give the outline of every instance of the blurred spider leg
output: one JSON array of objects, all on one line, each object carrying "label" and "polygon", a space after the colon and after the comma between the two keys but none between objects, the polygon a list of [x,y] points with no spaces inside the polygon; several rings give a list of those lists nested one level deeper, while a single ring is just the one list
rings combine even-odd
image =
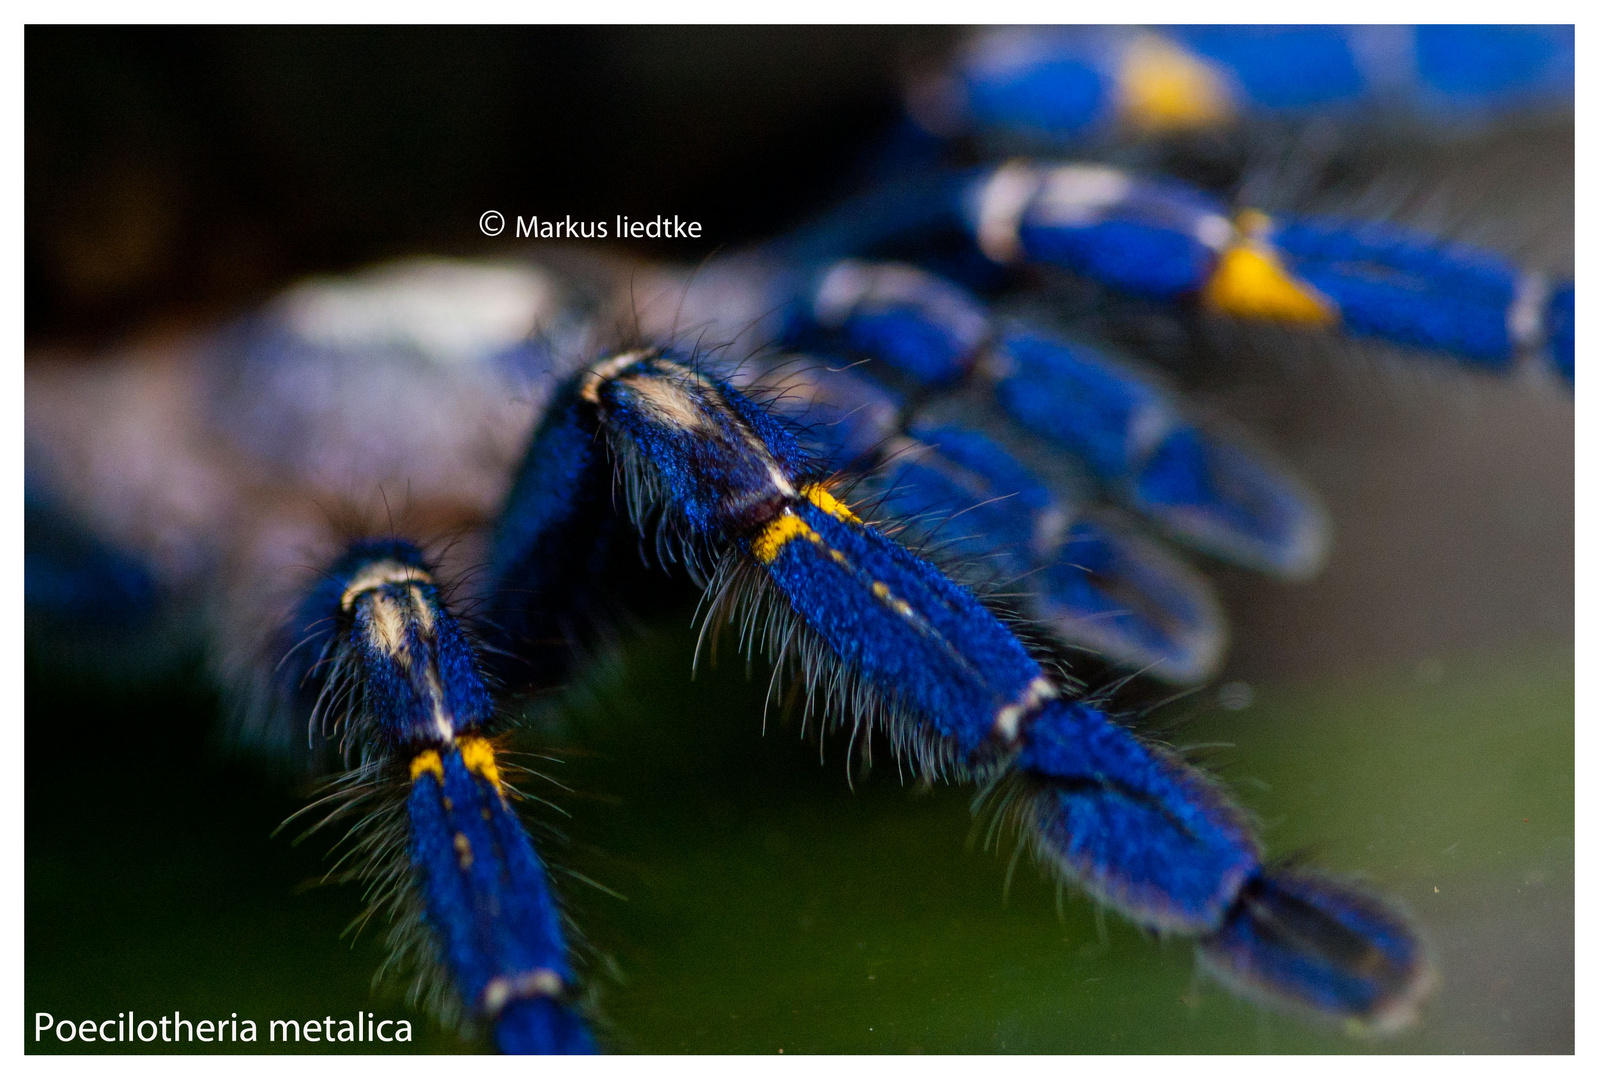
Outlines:
[{"label": "blurred spider leg", "polygon": [[[390,941],[400,949],[420,949],[425,965],[441,967],[468,1014],[492,1025],[497,1046],[506,1053],[590,1052],[593,1044],[570,1000],[573,978],[557,907],[545,871],[507,795],[488,730],[495,710],[473,643],[443,600],[432,568],[413,545],[393,538],[354,542],[305,595],[296,620],[317,647],[298,651],[289,671],[349,702],[339,722],[344,746],[359,764],[334,785],[351,796],[345,810],[335,809],[326,820],[341,816],[376,790],[386,797],[384,807],[361,818],[353,844],[370,854],[404,852],[409,866],[369,865],[363,869],[374,908],[387,908],[396,927]],[[421,942],[398,940],[421,927],[429,937]]]},{"label": "blurred spider leg", "polygon": [[1126,364],[1089,345],[1018,330],[1003,335],[992,350],[987,364],[1000,406],[1028,431],[1074,454],[1111,493],[1186,544],[1234,562],[1288,579],[1313,575],[1323,563],[1329,542],[1326,515],[1311,490],[1256,448],[1247,448],[1201,427],[1184,415],[1174,395]]},{"label": "blurred spider leg", "polygon": [[486,632],[494,648],[487,657],[494,676],[506,687],[545,689],[559,684],[580,660],[585,632],[592,629],[596,605],[615,583],[619,559],[618,530],[627,524],[614,512],[610,464],[603,444],[582,415],[573,387],[568,386],[555,397],[533,437],[494,527],[488,571],[490,590]]},{"label": "blurred spider leg", "polygon": [[894,440],[892,461],[878,482],[885,490],[880,506],[893,517],[910,523],[911,536],[938,544],[941,558],[986,571],[989,582],[1019,584],[1021,610],[1068,643],[1089,648],[1116,665],[1177,683],[1196,683],[1212,674],[1223,656],[1227,634],[1225,618],[1212,589],[1201,576],[1156,545],[1061,497],[987,435],[960,426],[923,423],[912,424],[909,437]]},{"label": "blurred spider leg", "polygon": [[[813,295],[788,318],[790,340],[874,358],[917,391],[950,383],[977,369],[994,383],[996,403],[1030,432],[1078,458],[1110,496],[1153,520],[1176,539],[1229,561],[1290,578],[1306,577],[1319,569],[1328,544],[1325,517],[1310,491],[1264,453],[1202,428],[1183,415],[1175,396],[1144,374],[1090,346],[1058,340],[1019,323],[998,326],[981,300],[954,284],[909,265],[844,260],[820,273]],[[1128,550],[1121,555],[1123,565],[1135,566],[1138,553]],[[1205,602],[1179,603],[1185,611],[1199,613]],[[998,449],[982,454],[985,463],[998,462]]]},{"label": "blurred spider leg", "polygon": [[1566,337],[1571,299],[1569,288],[1519,270],[1496,254],[1388,223],[1305,216],[1272,217],[1248,208],[1230,214],[1225,204],[1193,187],[1095,164],[1038,164],[1016,160],[977,177],[968,194],[969,222],[978,245],[995,263],[1042,263],[1066,268],[1130,294],[1163,301],[1196,300],[1207,309],[1236,318],[1333,329],[1451,355],[1466,363],[1503,371],[1523,356],[1537,356],[1563,373],[1571,364]]},{"label": "blurred spider leg", "polygon": [[[837,327],[854,317],[853,334],[870,351],[875,336],[891,335],[915,377],[930,384],[957,378],[982,323],[942,293],[952,287],[882,270],[866,275],[841,258],[932,235],[962,234],[995,266],[1054,266],[1135,297],[1188,305],[1232,318],[1332,330],[1441,353],[1489,370],[1505,370],[1529,356],[1563,374],[1572,366],[1569,329],[1572,308],[1570,285],[1521,270],[1497,254],[1395,224],[1300,215],[1271,216],[1249,207],[1234,208],[1198,187],[1098,163],[1017,160],[963,174],[936,172],[917,184],[886,186],[901,198],[870,191],[769,249],[769,255],[792,266],[825,267],[807,303],[794,306],[795,315]],[[902,311],[852,310],[862,299],[941,316],[910,326]]]},{"label": "blurred spider leg", "polygon": [[992,141],[1061,147],[1181,131],[1213,131],[1243,122],[1334,118],[1454,128],[1478,125],[1504,114],[1570,99],[1574,76],[1574,35],[1571,26],[1315,26],[1275,27],[1202,26],[1165,28],[1113,27],[1010,27],[989,29],[973,36],[949,70],[912,89],[911,115],[932,133],[977,132]]},{"label": "blurred spider leg", "polygon": [[893,743],[924,772],[987,776],[1014,785],[1008,811],[1048,866],[1144,927],[1202,937],[1206,963],[1248,992],[1381,1031],[1407,1024],[1430,986],[1431,971],[1414,929],[1390,905],[1318,877],[1265,867],[1244,816],[1213,781],[1174,756],[1144,743],[1088,703],[1070,702],[1015,636],[970,593],[866,524],[808,473],[793,435],[730,386],[653,353],[633,353],[599,364],[582,377],[582,392],[612,443],[631,486],[670,505],[678,525],[695,537],[726,540],[768,579],[818,647],[800,650],[814,662],[831,658],[857,689],[888,707]]}]

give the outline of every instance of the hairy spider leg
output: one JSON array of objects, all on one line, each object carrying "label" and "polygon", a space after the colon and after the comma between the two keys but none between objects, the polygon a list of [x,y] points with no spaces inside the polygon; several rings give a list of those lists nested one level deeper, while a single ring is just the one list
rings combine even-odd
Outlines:
[{"label": "hairy spider leg", "polygon": [[963,288],[911,265],[846,259],[827,266],[811,280],[809,292],[790,304],[790,322],[785,337],[790,344],[804,346],[817,340],[841,346],[848,353],[879,358],[919,386],[944,386],[965,378],[992,334],[986,305]]},{"label": "hairy spider leg", "polygon": [[1304,578],[1318,571],[1329,544],[1326,517],[1312,491],[1263,456],[1205,432],[1182,415],[1174,396],[1095,347],[1025,331],[1008,332],[994,349],[997,401],[1025,429],[1076,455],[1113,494],[1188,545],[1240,564],[1288,578]]},{"label": "hairy spider leg", "polygon": [[986,434],[958,426],[917,423],[890,447],[891,459],[880,482],[886,489],[880,505],[891,517],[911,523],[911,536],[925,535],[945,559],[988,569],[995,583],[1018,582],[1027,590],[1018,601],[1024,611],[1066,642],[1091,649],[1113,663],[1172,682],[1193,684],[1212,674],[1224,653],[1227,631],[1220,605],[1205,579],[1168,554],[1079,506],[1069,505]]},{"label": "hairy spider leg", "polygon": [[[1240,320],[1323,328],[1450,355],[1468,364],[1501,371],[1523,356],[1535,357],[1563,372],[1567,362],[1559,327],[1566,284],[1521,270],[1497,254],[1394,224],[1309,216],[1271,216],[1251,208],[1233,208],[1200,188],[1099,163],[1016,160],[967,172],[932,170],[913,180],[898,177],[845,203],[819,220],[768,246],[768,257],[792,268],[814,268],[780,280],[807,299],[790,309],[815,323],[845,328],[854,317],[862,334],[896,335],[914,372],[933,382],[957,378],[971,335],[938,284],[870,279],[848,270],[821,271],[814,287],[797,284],[836,261],[931,237],[962,234],[993,267],[1053,266],[1138,298],[1189,305]],[[907,310],[941,309],[938,337],[925,326],[901,327]],[[857,313],[835,301],[852,297]]]},{"label": "hairy spider leg", "polygon": [[1367,121],[1407,120],[1451,127],[1483,123],[1515,110],[1568,103],[1574,86],[1574,34],[1571,26],[1199,26],[1158,28],[1106,27],[1005,27],[974,34],[948,73],[913,90],[911,114],[935,135],[974,131],[994,142],[1060,148],[1119,137],[1214,129],[1242,121],[1352,117]]},{"label": "hairy spider leg", "polygon": [[1006,780],[1014,787],[1009,811],[1048,865],[1142,926],[1201,937],[1206,964],[1258,994],[1377,1030],[1409,1022],[1430,982],[1430,968],[1415,931],[1387,903],[1366,897],[1357,905],[1348,890],[1264,866],[1246,820],[1216,783],[1174,756],[1148,745],[1088,703],[1070,701],[1010,631],[973,595],[866,524],[808,473],[792,435],[728,384],[658,354],[646,352],[615,356],[582,375],[581,392],[621,458],[629,482],[670,507],[678,525],[697,537],[728,540],[763,573],[826,652],[891,710],[897,744],[925,768]]},{"label": "hairy spider leg", "polygon": [[1179,684],[1200,681],[1218,665],[1226,643],[1226,620],[1208,583],[1174,556],[1055,490],[987,435],[957,425],[914,422],[909,437],[898,434],[902,409],[898,396],[863,376],[831,368],[825,358],[780,356],[764,361],[763,371],[742,377],[774,395],[773,409],[800,425],[808,443],[833,470],[856,472],[862,494],[907,526],[901,537],[938,549],[968,583],[1020,591],[1016,603],[1064,642],[1094,651],[1110,663]]},{"label": "hairy spider leg", "polygon": [[[1154,521],[1174,538],[1231,562],[1287,578],[1304,578],[1319,569],[1328,547],[1325,517],[1311,492],[1263,454],[1201,428],[1182,415],[1174,395],[1128,365],[1092,348],[1057,340],[1020,323],[998,326],[982,301],[968,291],[923,270],[904,264],[843,260],[813,278],[814,292],[785,295],[795,279],[773,275],[773,306],[787,309],[785,340],[876,361],[875,370],[896,376],[914,396],[963,377],[975,367],[995,383],[997,403],[1030,431],[1082,461],[1109,496]],[[1138,554],[1125,549],[1120,561],[1133,566]],[[1182,606],[1195,613],[1202,601]]]},{"label": "hairy spider leg", "polygon": [[319,711],[344,710],[343,715],[321,720],[337,724],[345,750],[361,763],[342,785],[349,791],[405,792],[403,812],[368,816],[404,833],[368,842],[372,851],[406,852],[410,873],[379,865],[366,871],[368,879],[395,891],[384,899],[401,922],[419,908],[437,956],[468,1013],[491,1024],[497,1044],[505,1052],[558,1053],[591,1051],[592,1041],[568,998],[574,982],[555,898],[523,825],[509,803],[492,742],[485,735],[495,708],[472,643],[445,603],[431,567],[418,548],[403,540],[388,538],[357,541],[316,582],[301,605],[298,620],[308,641],[292,667],[320,689]]},{"label": "hairy spider leg", "polygon": [[1233,214],[1216,198],[1182,183],[1147,178],[1106,165],[1038,164],[1017,160],[978,175],[968,192],[968,222],[982,251],[997,263],[1039,263],[1063,267],[1130,294],[1163,301],[1196,299],[1213,311],[1241,319],[1335,328],[1405,346],[1439,351],[1490,369],[1505,369],[1523,354],[1541,356],[1562,369],[1559,341],[1551,341],[1551,284],[1540,275],[1525,273],[1495,254],[1396,225],[1318,217],[1273,217],[1247,208]]},{"label": "hairy spider leg", "polygon": [[489,596],[488,639],[492,673],[507,687],[545,689],[559,684],[583,657],[584,650],[603,620],[601,613],[619,578],[638,574],[620,559],[619,532],[629,527],[613,507],[610,461],[579,406],[575,386],[567,384],[552,400],[523,459],[495,525],[488,568]]}]

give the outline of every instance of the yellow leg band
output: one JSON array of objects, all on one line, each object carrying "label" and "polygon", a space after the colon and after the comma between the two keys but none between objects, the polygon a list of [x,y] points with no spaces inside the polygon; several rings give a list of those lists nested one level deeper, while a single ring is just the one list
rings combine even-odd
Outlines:
[{"label": "yellow leg band", "polygon": [[768,565],[775,561],[782,548],[796,538],[802,538],[820,544],[820,536],[792,511],[786,510],[762,530],[752,546],[752,554],[761,564]]},{"label": "yellow leg band", "polygon": [[491,783],[497,791],[502,790],[502,784],[495,760],[495,751],[491,741],[480,736],[463,736],[456,741],[462,755],[463,762],[469,771],[475,773]]},{"label": "yellow leg band", "polygon": [[432,749],[427,749],[413,758],[410,765],[410,776],[413,783],[424,773],[432,773],[441,785],[444,778],[442,761],[438,752]]},{"label": "yellow leg band", "polygon": [[1123,121],[1143,132],[1193,130],[1216,126],[1234,118],[1236,109],[1226,78],[1214,65],[1158,36],[1151,34],[1137,36],[1125,52],[1117,78],[1118,110]]},{"label": "yellow leg band", "polygon": [[846,504],[832,496],[826,488],[819,484],[813,484],[805,487],[802,492],[807,499],[824,512],[840,521],[859,524],[860,520]]},{"label": "yellow leg band", "polygon": [[1336,305],[1310,285],[1295,278],[1286,270],[1277,254],[1264,244],[1248,242],[1223,252],[1204,292],[1204,301],[1214,309],[1244,319],[1290,322],[1311,325],[1328,325],[1336,322],[1338,317]]}]

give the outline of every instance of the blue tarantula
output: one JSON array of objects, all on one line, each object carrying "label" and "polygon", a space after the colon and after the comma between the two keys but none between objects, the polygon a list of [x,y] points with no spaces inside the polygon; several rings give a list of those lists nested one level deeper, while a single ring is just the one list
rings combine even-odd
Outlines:
[{"label": "blue tarantula", "polygon": [[[703,592],[702,628],[735,627],[740,646],[775,662],[774,694],[869,750],[875,732],[916,777],[976,782],[985,811],[1016,830],[1046,870],[1143,929],[1194,939],[1202,968],[1242,995],[1383,1034],[1412,1024],[1437,978],[1422,931],[1395,901],[1298,860],[1268,859],[1249,816],[1219,783],[1091,692],[1084,671],[1190,687],[1214,675],[1226,650],[1226,620],[1210,584],[1167,544],[1281,579],[1314,575],[1328,551],[1328,523],[1312,492],[1252,440],[1191,405],[1139,355],[1145,349],[1205,357],[1251,342],[1285,350],[1347,337],[1386,351],[1426,351],[1500,374],[1520,365],[1553,382],[1574,380],[1574,287],[1558,276],[1396,221],[1292,210],[1337,199],[1261,156],[1258,132],[1335,162],[1348,147],[1325,133],[1456,136],[1570,101],[1569,29],[1420,28],[997,30],[973,36],[948,64],[910,80],[906,124],[850,199],[784,237],[685,269],[557,246],[515,263],[413,262],[295,288],[259,313],[188,346],[91,365],[29,364],[27,597],[33,636],[148,636],[177,610],[203,622],[217,680],[232,694],[234,742],[328,779],[304,827],[347,826],[339,872],[366,883],[370,911],[388,918],[394,964],[441,1015],[489,1028],[504,1052],[584,1052],[597,1047],[559,898],[521,814],[507,743],[526,703],[571,679],[620,617],[668,597],[658,575],[681,567]],[[1178,178],[1232,154],[1246,162],[1228,196]]]}]

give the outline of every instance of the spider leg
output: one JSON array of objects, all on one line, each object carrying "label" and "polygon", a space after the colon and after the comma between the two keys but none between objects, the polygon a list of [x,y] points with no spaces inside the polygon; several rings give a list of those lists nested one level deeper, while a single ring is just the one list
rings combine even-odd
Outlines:
[{"label": "spider leg", "polygon": [[1313,575],[1325,558],[1328,536],[1325,514],[1310,490],[1264,455],[1206,429],[1185,415],[1174,394],[1098,347],[1021,330],[1003,335],[994,350],[995,396],[1003,410],[1023,428],[1081,459],[1101,484],[1131,508],[1158,523],[1169,534],[1188,545],[1237,563],[1289,579]]},{"label": "spider leg", "polygon": [[[1022,427],[1078,460],[1103,492],[1153,522],[1181,542],[1238,564],[1287,578],[1306,578],[1321,566],[1327,547],[1326,519],[1311,491],[1262,453],[1197,424],[1152,377],[1099,348],[1042,332],[1022,322],[1000,322],[974,294],[910,265],[843,260],[822,271],[799,297],[774,289],[774,307],[785,311],[785,345],[816,346],[876,361],[869,368],[897,380],[914,399],[977,370],[992,386],[994,404]],[[1181,606],[1196,613],[1202,601]]]},{"label": "spider leg", "polygon": [[1092,649],[1121,666],[1177,683],[1195,683],[1212,674],[1224,653],[1227,633],[1224,615],[1209,583],[1180,560],[1079,503],[1068,503],[986,434],[954,425],[919,422],[891,446],[891,461],[878,484],[887,487],[879,505],[891,518],[911,522],[909,535],[937,548],[943,558],[988,568],[995,583],[1017,582],[1024,590],[1021,609],[1065,641]]},{"label": "spider leg", "polygon": [[1250,208],[1230,213],[1225,204],[1195,188],[1100,165],[1013,162],[977,176],[967,194],[968,223],[979,246],[994,262],[1054,265],[1081,274],[1127,294],[1165,301],[1197,302],[1203,309],[1239,319],[1323,328],[1453,355],[1463,362],[1501,371],[1523,354],[1534,354],[1563,368],[1562,344],[1549,335],[1559,316],[1549,307],[1556,292],[1541,275],[1524,273],[1498,255],[1397,225],[1308,216],[1272,217]]},{"label": "spider leg", "polygon": [[535,434],[494,527],[488,566],[489,595],[488,622],[494,673],[505,686],[546,688],[558,684],[580,658],[590,615],[615,584],[617,540],[625,524],[614,512],[610,482],[610,467],[603,444],[595,439],[591,426],[580,420],[575,393],[570,387],[556,394]]},{"label": "spider leg", "polygon": [[[783,343],[868,358],[861,371],[878,373],[894,390],[822,360],[781,356],[747,362],[734,378],[775,391],[775,409],[805,425],[808,439],[835,468],[869,475],[867,484],[901,518],[920,524],[940,515],[959,523],[920,536],[980,565],[993,582],[1021,582],[1031,614],[1065,641],[1100,652],[1112,663],[1181,683],[1203,679],[1219,662],[1225,642],[1225,622],[1208,584],[1173,556],[1089,509],[1096,495],[1108,495],[1154,521],[1170,535],[1232,561],[1292,578],[1314,571],[1326,547],[1325,523],[1313,495],[1268,458],[1201,429],[1181,415],[1174,396],[1088,350],[1052,345],[1040,335],[1002,332],[981,301],[961,288],[909,265],[844,260],[807,279],[753,270],[735,286],[713,270],[695,285],[702,293],[734,300],[722,306],[695,300],[695,309],[721,308],[717,329],[733,331],[727,320],[765,308]],[[1009,410],[1022,440],[1041,435],[1050,442],[1055,473],[1063,450],[1081,463],[1076,479],[1055,476],[1049,485],[992,440],[939,422],[945,438],[969,447],[963,458],[893,435],[908,401],[923,403],[917,414],[957,400],[938,391],[977,368],[991,385],[995,417],[966,417],[961,424],[988,427]],[[754,279],[761,302],[742,294]]]},{"label": "spider leg", "polygon": [[[495,706],[473,643],[442,597],[433,568],[413,545],[398,539],[367,539],[353,543],[303,597],[295,622],[310,646],[296,651],[282,670],[285,678],[297,678],[347,710],[333,720],[346,756],[358,764],[334,786],[335,793],[377,793],[384,807],[361,818],[355,843],[371,852],[403,852],[408,865],[367,865],[363,870],[375,907],[388,908],[399,930],[420,921],[429,933],[419,948],[440,965],[467,1013],[492,1025],[496,1043],[505,1052],[558,1053],[593,1051],[593,1044],[569,997],[574,982],[558,908],[541,862],[511,804],[489,736]],[[354,798],[323,820],[354,812]]]},{"label": "spider leg", "polygon": [[1570,26],[1203,27],[999,27],[974,35],[948,71],[912,90],[912,116],[939,136],[970,131],[999,146],[1068,147],[1112,139],[1222,129],[1240,122],[1254,124],[1331,118],[1404,124],[1407,132],[1478,126],[1500,116],[1569,100],[1574,76],[1574,37]]},{"label": "spider leg", "polygon": [[1429,987],[1432,974],[1417,934],[1392,906],[1316,876],[1266,866],[1245,817],[1215,782],[1169,753],[1146,743],[1089,703],[1071,701],[1009,629],[971,594],[867,524],[817,480],[792,432],[725,382],[650,351],[614,356],[581,376],[579,394],[610,441],[637,500],[667,505],[675,525],[696,541],[724,542],[761,575],[812,637],[812,657],[831,656],[860,694],[888,708],[895,745],[925,771],[981,776],[1014,789],[1010,812],[1047,865],[1139,924],[1158,931],[1201,937],[1207,963],[1255,993],[1380,1031],[1406,1024]]},{"label": "spider leg", "polygon": [[779,357],[740,372],[740,380],[774,396],[773,408],[802,426],[807,440],[831,469],[858,474],[861,496],[904,524],[899,540],[934,549],[973,586],[1011,590],[1026,613],[1067,643],[1092,650],[1118,666],[1177,683],[1196,682],[1214,670],[1224,652],[1227,632],[1224,616],[1208,582],[1173,555],[1044,480],[985,433],[938,420],[915,420],[906,436],[900,434],[901,398],[873,381],[807,357]]},{"label": "spider leg", "polygon": [[897,352],[899,364],[925,383],[957,379],[983,337],[981,314],[938,279],[919,278],[909,267],[864,272],[847,257],[953,237],[978,250],[990,267],[973,275],[991,277],[996,268],[1052,267],[1098,283],[1122,294],[1240,320],[1331,331],[1449,355],[1466,364],[1502,372],[1527,355],[1563,374],[1570,363],[1564,328],[1570,321],[1570,284],[1523,271],[1495,253],[1395,224],[1310,215],[1271,215],[1246,207],[1234,207],[1198,187],[1105,164],[1018,159],[965,172],[935,170],[918,183],[896,180],[845,203],[822,220],[770,246],[769,255],[785,265],[813,269],[776,279],[794,298],[773,308],[787,313],[786,334],[808,323],[851,334],[863,350]]}]

